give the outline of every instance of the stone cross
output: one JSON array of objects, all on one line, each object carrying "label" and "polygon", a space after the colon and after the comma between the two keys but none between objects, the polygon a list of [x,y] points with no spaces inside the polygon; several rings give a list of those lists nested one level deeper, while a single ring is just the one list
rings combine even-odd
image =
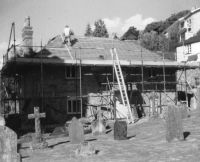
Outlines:
[{"label": "stone cross", "polygon": [[0,162],[20,162],[20,156],[17,152],[17,136],[15,132],[9,128],[5,126],[0,126]]},{"label": "stone cross", "polygon": [[41,131],[40,118],[45,118],[46,116],[46,114],[44,113],[39,113],[39,107],[34,107],[34,114],[28,114],[28,119],[35,119],[35,134],[36,138],[40,138],[41,136]]},{"label": "stone cross", "polygon": [[83,142],[84,142],[84,133],[83,126],[80,122],[76,117],[73,117],[73,118],[69,126],[69,138],[71,143],[74,144],[79,144]]}]

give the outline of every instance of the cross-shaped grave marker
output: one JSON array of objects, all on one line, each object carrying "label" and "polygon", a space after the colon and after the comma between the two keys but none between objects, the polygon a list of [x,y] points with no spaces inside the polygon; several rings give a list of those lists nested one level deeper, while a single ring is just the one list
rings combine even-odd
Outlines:
[{"label": "cross-shaped grave marker", "polygon": [[28,114],[28,119],[35,119],[35,135],[36,139],[41,140],[41,131],[40,118],[45,118],[46,116],[46,114],[44,113],[39,113],[39,107],[34,107],[34,114]]}]

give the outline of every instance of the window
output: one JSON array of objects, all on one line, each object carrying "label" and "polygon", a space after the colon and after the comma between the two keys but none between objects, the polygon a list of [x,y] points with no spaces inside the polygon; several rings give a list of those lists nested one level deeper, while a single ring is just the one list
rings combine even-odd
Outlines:
[{"label": "window", "polygon": [[187,46],[187,53],[191,53],[192,52],[191,48],[191,44],[190,44],[188,45]]},{"label": "window", "polygon": [[188,19],[187,22],[188,31],[190,32],[191,30],[191,19]]},{"label": "window", "polygon": [[66,66],[65,69],[65,77],[68,78],[75,78],[76,76],[76,67],[74,66]]},{"label": "window", "polygon": [[182,23],[180,25],[182,29],[184,26],[184,22],[180,22]]},{"label": "window", "polygon": [[81,112],[81,104],[80,99],[68,99],[67,102],[67,113],[70,114],[80,114]]}]

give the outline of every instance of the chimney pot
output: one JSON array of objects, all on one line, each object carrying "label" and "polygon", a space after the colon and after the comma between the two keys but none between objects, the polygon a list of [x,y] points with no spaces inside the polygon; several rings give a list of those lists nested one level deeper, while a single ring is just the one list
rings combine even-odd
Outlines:
[{"label": "chimney pot", "polygon": [[30,55],[30,51],[32,50],[33,42],[33,31],[31,26],[30,25],[30,17],[28,17],[30,16],[26,17],[24,22],[24,26],[22,30],[22,44],[24,47],[23,46],[24,55],[27,56],[25,55]]}]

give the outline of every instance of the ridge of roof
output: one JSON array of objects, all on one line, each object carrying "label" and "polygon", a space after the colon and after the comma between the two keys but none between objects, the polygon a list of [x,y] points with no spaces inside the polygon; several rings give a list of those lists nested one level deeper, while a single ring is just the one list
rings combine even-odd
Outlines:
[{"label": "ridge of roof", "polygon": [[200,8],[196,8],[196,9],[189,11],[191,12],[187,14],[184,18],[185,19],[189,18],[191,16],[197,12],[199,12],[200,10]]}]

